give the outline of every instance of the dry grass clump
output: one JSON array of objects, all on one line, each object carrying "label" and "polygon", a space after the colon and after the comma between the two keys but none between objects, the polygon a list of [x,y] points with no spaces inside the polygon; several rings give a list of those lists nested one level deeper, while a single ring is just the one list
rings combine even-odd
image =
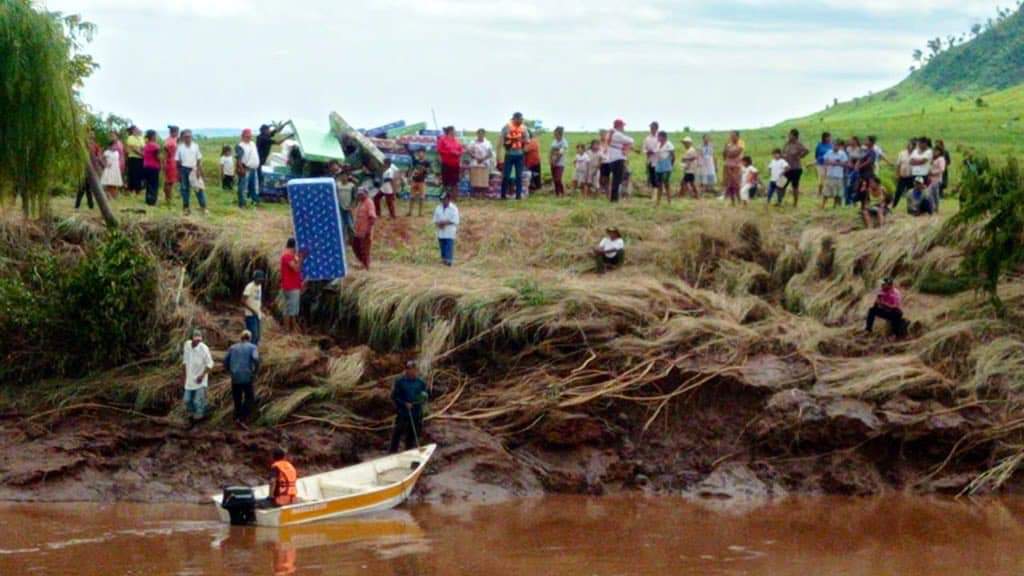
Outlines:
[{"label": "dry grass clump", "polygon": [[874,399],[882,399],[898,394],[918,395],[929,394],[940,388],[949,389],[953,388],[953,383],[942,374],[923,363],[916,355],[897,355],[895,356],[861,358],[834,360],[820,360],[817,367],[816,391],[832,395]]}]

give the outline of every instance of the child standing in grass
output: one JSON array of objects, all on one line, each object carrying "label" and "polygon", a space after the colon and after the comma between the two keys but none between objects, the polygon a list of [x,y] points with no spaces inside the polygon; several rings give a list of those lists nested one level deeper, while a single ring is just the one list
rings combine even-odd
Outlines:
[{"label": "child standing in grass", "polygon": [[756,197],[760,180],[758,169],[753,164],[752,156],[743,156],[742,163],[742,174],[741,172],[742,183],[739,196],[743,206],[747,206],[751,198]]},{"label": "child standing in grass", "polygon": [[788,162],[782,158],[782,153],[781,149],[777,148],[772,151],[772,160],[768,166],[770,174],[770,180],[767,195],[767,201],[770,205],[773,197],[777,195],[777,204],[781,205],[783,197],[783,190],[785,186],[785,173],[788,169]]},{"label": "child standing in grass", "polygon": [[664,195],[667,203],[671,203],[671,192],[670,185],[675,159],[675,152],[673,144],[668,139],[668,134],[664,130],[657,133],[657,141],[653,156],[655,173],[655,182],[657,187],[656,206],[660,205],[662,196]]},{"label": "child standing in grass", "polygon": [[696,185],[697,177],[701,170],[702,154],[694,146],[691,137],[685,137],[682,141],[684,148],[681,160],[684,173],[680,188],[680,197],[685,197],[688,190],[691,196],[696,200],[699,196]]},{"label": "child standing in grass", "polygon": [[588,184],[587,177],[590,159],[589,155],[583,143],[576,144],[576,154],[574,162],[573,191],[580,191],[585,198],[588,194],[587,190]]},{"label": "child standing in grass", "polygon": [[410,200],[408,210],[406,216],[411,218],[413,211],[413,206],[418,205],[418,216],[423,216],[423,205],[426,192],[426,180],[431,171],[431,165],[426,157],[424,149],[421,148],[415,152],[411,172]]},{"label": "child standing in grass", "polygon": [[235,160],[231,153],[231,146],[223,146],[219,162],[221,178],[222,190],[231,191],[234,187],[235,165]]}]

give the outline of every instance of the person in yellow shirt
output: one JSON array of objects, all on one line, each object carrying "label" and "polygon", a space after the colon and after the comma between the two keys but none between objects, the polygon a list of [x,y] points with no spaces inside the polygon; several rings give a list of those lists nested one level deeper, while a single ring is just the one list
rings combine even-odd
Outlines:
[{"label": "person in yellow shirt", "polygon": [[143,149],[145,142],[142,136],[141,130],[133,124],[128,130],[128,135],[125,140],[126,155],[127,185],[128,192],[137,194],[141,192],[144,186]]}]

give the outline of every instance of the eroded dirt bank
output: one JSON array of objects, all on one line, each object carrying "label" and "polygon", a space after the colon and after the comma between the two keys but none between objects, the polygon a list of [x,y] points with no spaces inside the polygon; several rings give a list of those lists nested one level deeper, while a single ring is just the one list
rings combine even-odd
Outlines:
[{"label": "eroded dirt bank", "polygon": [[[271,448],[286,444],[301,472],[318,472],[375,457],[385,449],[393,409],[387,394],[406,359],[418,358],[433,388],[426,438],[440,447],[414,498],[490,501],[545,492],[599,494],[646,491],[716,498],[777,496],[792,493],[867,494],[896,490],[953,493],[1019,488],[1013,474],[1022,414],[1013,369],[1022,350],[1018,327],[983,316],[971,296],[940,298],[908,292],[913,336],[901,342],[860,333],[860,321],[881,275],[898,275],[905,285],[956,255],[954,248],[938,243],[938,224],[913,222],[886,231],[890,244],[876,242],[870,231],[837,238],[814,228],[792,238],[772,238],[752,223],[737,224],[739,239],[691,225],[660,240],[664,252],[693,258],[641,276],[628,269],[607,279],[562,273],[497,279],[491,269],[442,270],[420,265],[386,264],[347,279],[338,287],[311,287],[304,302],[306,335],[284,335],[269,315],[261,348],[265,363],[258,381],[259,415],[248,432],[232,427],[228,378],[219,370],[210,378],[211,420],[189,431],[181,425],[179,343],[189,327],[202,327],[217,361],[240,329],[242,311],[236,299],[253,268],[273,270],[274,250],[183,221],[140,227],[139,236],[158,257],[171,294],[162,305],[170,329],[168,350],[133,366],[76,380],[20,385],[0,420],[0,500],[201,501],[227,484],[262,482]],[[88,233],[81,238],[60,238],[75,255],[88,248]],[[1007,300],[1024,295],[1014,284]],[[910,246],[889,254],[886,245]]]}]

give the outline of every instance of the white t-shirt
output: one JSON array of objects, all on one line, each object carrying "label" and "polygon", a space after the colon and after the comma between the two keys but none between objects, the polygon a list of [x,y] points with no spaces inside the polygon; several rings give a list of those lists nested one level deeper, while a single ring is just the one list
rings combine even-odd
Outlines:
[{"label": "white t-shirt", "polygon": [[200,342],[197,346],[193,347],[191,339],[185,342],[183,349],[183,363],[186,368],[185,390],[194,390],[203,388],[208,386],[208,373],[205,375],[200,383],[196,383],[196,378],[206,370],[213,369],[213,361],[209,350],[205,343]]},{"label": "white t-shirt", "polygon": [[644,151],[647,156],[650,165],[654,166],[656,162],[655,154],[658,152],[659,146],[657,135],[648,135],[644,141]]},{"label": "white t-shirt", "polygon": [[776,183],[777,185],[781,185],[785,172],[789,169],[787,161],[783,158],[778,158],[771,161],[768,166],[770,174],[771,181]]},{"label": "white t-shirt", "polygon": [[682,156],[682,162],[685,174],[696,174],[699,168],[699,162],[701,159],[701,152],[691,145],[690,148],[685,150]]},{"label": "white t-shirt", "polygon": [[897,168],[899,177],[904,178],[912,176],[910,161],[911,153],[905,149],[899,153],[897,160]]},{"label": "white t-shirt", "polygon": [[626,158],[625,154],[627,149],[634,146],[634,140],[624,133],[617,130],[613,130],[609,141],[608,152],[608,162],[614,162],[619,160],[623,160]]},{"label": "white t-shirt", "polygon": [[551,147],[551,166],[564,167],[567,153],[568,153],[569,145],[568,141],[564,138],[553,141]]},{"label": "white t-shirt", "polygon": [[189,145],[179,143],[176,154],[177,161],[184,168],[194,169],[202,158],[202,156],[199,145],[194,141]]},{"label": "white t-shirt", "polygon": [[246,286],[243,292],[243,300],[246,306],[245,316],[254,316],[252,309],[257,311],[256,316],[262,319],[262,310],[261,306],[262,298],[262,286],[255,282],[249,282]]},{"label": "white t-shirt", "polygon": [[459,215],[458,208],[451,202],[446,209],[443,204],[439,204],[434,211],[433,219],[434,225],[443,221],[449,221],[450,224],[442,228],[437,228],[437,238],[442,239],[455,239],[459,222]]},{"label": "white t-shirt", "polygon": [[470,167],[490,167],[494,159],[494,150],[492,144],[486,139],[482,141],[474,141],[468,145],[468,149],[470,160]]},{"label": "white t-shirt", "polygon": [[590,155],[589,151],[585,151],[582,153],[577,155],[575,159],[575,169],[576,173],[580,174],[584,173],[588,170],[588,166],[590,161]]},{"label": "white t-shirt", "polygon": [[743,167],[742,174],[742,185],[746,187],[751,187],[755,186],[759,172],[757,168],[753,165]]},{"label": "white t-shirt", "polygon": [[391,165],[388,169],[383,172],[382,178],[383,182],[380,190],[382,194],[390,195],[394,194],[394,182],[399,178],[401,173],[397,166]]},{"label": "white t-shirt", "polygon": [[238,146],[242,149],[241,162],[247,169],[254,170],[259,168],[260,164],[257,146],[254,141],[247,142],[239,142]]},{"label": "white t-shirt", "polygon": [[921,152],[919,148],[915,148],[915,150],[911,153],[910,158],[912,162],[923,159],[927,161],[923,164],[911,165],[911,175],[915,177],[924,177],[929,175],[931,170],[931,165],[933,158],[933,153],[931,149]]},{"label": "white t-shirt", "polygon": [[658,161],[666,161],[670,159],[675,149],[671,141],[666,141],[664,145],[660,145],[656,148],[654,157],[652,158],[655,166]]},{"label": "white t-shirt", "polygon": [[224,176],[235,176],[235,159],[230,156],[221,156],[219,162]]},{"label": "white t-shirt", "polygon": [[608,237],[604,237],[600,242],[598,246],[598,250],[604,253],[605,257],[612,258],[616,257],[624,248],[624,239],[620,238],[613,240]]}]

